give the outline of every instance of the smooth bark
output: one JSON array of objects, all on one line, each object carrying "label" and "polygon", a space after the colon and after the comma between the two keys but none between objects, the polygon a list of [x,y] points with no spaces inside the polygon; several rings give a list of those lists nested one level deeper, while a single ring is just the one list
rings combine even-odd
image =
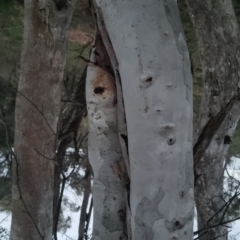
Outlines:
[{"label": "smooth bark", "polygon": [[[220,222],[223,212],[212,218],[218,211],[224,203],[222,199],[223,193],[223,183],[224,163],[226,154],[238,121],[240,116],[239,91],[239,60],[240,58],[239,29],[231,0],[218,1],[204,0],[187,0],[189,13],[195,28],[202,65],[203,73],[203,87],[202,98],[198,121],[198,125],[195,130],[195,144],[194,148],[195,156],[195,168],[197,180],[196,184],[195,193],[196,204],[198,213],[198,226],[199,230],[206,229],[210,226]],[[201,239],[206,240],[213,239],[226,240],[228,228],[221,226],[210,230]],[[196,154],[202,152],[200,155]]]},{"label": "smooth bark", "polygon": [[113,76],[110,62],[101,38],[97,32],[95,40],[95,46],[91,55],[91,61],[88,67],[86,85],[86,94],[88,114],[89,124],[89,133],[88,138],[89,142],[88,153],[89,160],[92,166],[94,176],[93,191],[94,214],[93,235],[93,240],[98,240],[102,239],[109,240],[125,239],[125,201],[124,170],[122,163],[122,155],[118,138],[117,119],[116,90],[115,81]]},{"label": "smooth bark", "polygon": [[63,72],[65,64],[67,35],[70,22],[74,6],[73,0],[63,3],[59,1],[47,0],[25,0],[24,37],[21,64],[21,72],[16,103],[15,122],[15,142],[14,146],[15,158],[13,166],[12,209],[12,219],[10,240],[36,240],[51,239],[52,234],[53,216],[53,189],[54,171],[57,134],[57,126],[60,109],[61,85],[63,77]]},{"label": "smooth bark", "polygon": [[[127,129],[126,135],[120,133],[120,139],[123,138],[127,147],[129,162],[125,159],[126,165],[130,179],[130,205],[131,213],[128,225],[128,239],[138,240],[155,239],[192,239],[193,217],[193,194],[192,129],[192,82],[188,52],[181,23],[176,1],[138,0],[126,1],[98,0],[95,12],[100,33],[109,56],[115,77],[118,93],[118,106],[120,98],[124,99]],[[93,190],[93,196],[107,189],[108,185],[96,184]],[[96,229],[104,229],[95,225],[94,239],[120,239],[119,236],[104,238],[96,233]],[[101,141],[102,146],[96,141],[91,140],[89,148],[93,150],[100,146],[105,147],[106,142]],[[93,168],[102,166],[103,161],[92,161]],[[97,198],[94,207],[96,212],[101,198]],[[88,76],[93,76],[93,67],[91,67]],[[119,95],[119,89],[122,85],[123,96]],[[98,221],[99,216],[94,214],[94,221]],[[96,125],[94,130],[96,135],[98,130]],[[108,170],[104,168],[104,174],[108,174]],[[99,177],[99,170],[97,176],[93,175],[95,179]]]}]

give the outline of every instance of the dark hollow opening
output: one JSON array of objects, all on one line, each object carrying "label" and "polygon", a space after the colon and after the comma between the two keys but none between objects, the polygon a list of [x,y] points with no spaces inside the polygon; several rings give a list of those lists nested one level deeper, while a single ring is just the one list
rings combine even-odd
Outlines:
[{"label": "dark hollow opening", "polygon": [[101,94],[106,90],[102,87],[98,87],[94,89],[94,93],[97,94]]},{"label": "dark hollow opening", "polygon": [[180,225],[180,222],[179,221],[175,221],[175,225],[178,226]]},{"label": "dark hollow opening", "polygon": [[224,144],[229,144],[233,141],[231,141],[231,137],[228,135],[227,134],[224,138]]},{"label": "dark hollow opening", "polygon": [[146,82],[152,82],[152,77],[148,77],[146,80]]}]

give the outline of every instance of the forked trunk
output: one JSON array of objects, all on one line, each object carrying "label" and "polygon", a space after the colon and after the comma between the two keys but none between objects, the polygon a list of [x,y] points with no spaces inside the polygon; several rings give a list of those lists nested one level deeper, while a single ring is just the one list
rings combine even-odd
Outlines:
[{"label": "forked trunk", "polygon": [[[239,29],[231,0],[218,1],[202,0],[187,0],[188,7],[190,16],[194,25],[201,57],[203,73],[203,89],[198,124],[195,134],[196,142],[194,147],[196,175],[197,179],[195,191],[195,197],[198,214],[198,226],[199,230],[204,230],[200,234],[202,240],[216,239],[221,240],[227,239],[227,235],[228,229],[225,224],[220,223],[227,219],[223,217],[224,211],[218,211],[224,204],[223,197],[223,184],[224,162],[227,151],[240,116],[239,91],[239,73],[240,66],[239,62],[240,56]],[[218,223],[221,226],[214,228],[210,227]]]},{"label": "forked trunk", "polygon": [[[188,53],[177,5],[176,0],[136,0],[128,1],[96,0],[95,14],[102,39],[110,59],[117,86],[119,140],[130,179],[130,188],[127,187],[130,206],[126,206],[127,211],[128,239],[138,240],[155,239],[192,239],[193,217],[193,198],[194,192],[193,183],[192,144],[192,83]],[[89,112],[92,121],[91,136],[89,157],[94,170],[95,186],[93,190],[93,196],[95,196],[94,209],[99,214],[94,214],[95,228],[92,239],[120,240],[120,235],[105,236],[98,233],[104,231],[109,232],[112,226],[104,217],[99,215],[104,197],[110,186],[99,180],[100,177],[109,179],[110,169],[107,164],[109,156],[113,162],[118,151],[117,144],[111,146],[111,155],[104,155],[104,151],[109,149],[109,140],[116,143],[108,137],[99,135],[99,128],[109,130],[110,123],[112,118],[108,107],[100,102],[99,98],[108,92],[104,88],[103,94],[98,97],[98,91],[94,92],[94,83],[97,76],[102,76],[106,79],[107,75],[93,65],[89,64],[88,80],[92,80],[92,85],[87,87],[89,94],[93,94],[92,109],[95,105],[95,110]],[[122,114],[123,101],[124,99],[127,129],[124,125]],[[109,203],[109,216],[118,210]],[[99,111],[98,104],[106,110]],[[123,138],[126,148],[121,144]],[[112,98],[109,104],[115,103]]]}]

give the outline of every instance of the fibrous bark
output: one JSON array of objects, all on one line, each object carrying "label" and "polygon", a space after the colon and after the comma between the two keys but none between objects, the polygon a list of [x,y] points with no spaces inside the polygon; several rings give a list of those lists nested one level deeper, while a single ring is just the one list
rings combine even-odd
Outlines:
[{"label": "fibrous bark", "polygon": [[[120,139],[124,139],[129,162],[125,158],[125,163],[130,180],[129,197],[130,220],[128,224],[128,239],[140,240],[153,239],[192,239],[193,207],[193,175],[192,152],[192,83],[188,53],[181,24],[176,1],[138,0],[127,1],[97,0],[95,12],[99,29],[106,49],[110,59],[118,91],[117,101],[119,105],[119,99],[124,101],[126,120],[125,134],[119,134]],[[93,150],[99,148],[99,143],[92,140],[89,146],[92,152],[90,159],[93,169],[97,168],[97,179],[94,173],[94,179],[98,180],[100,172],[108,175],[108,168],[98,168],[103,165],[104,160],[93,154]],[[95,209],[101,201],[96,196],[107,189],[108,185],[96,184],[93,190]],[[92,239],[120,239],[118,235],[113,238],[104,238],[95,231]],[[92,78],[93,66],[89,66],[88,76]],[[99,216],[94,214],[94,221],[99,222]],[[95,229],[102,231],[103,227],[95,225]],[[100,146],[105,148],[106,143],[102,141]],[[96,136],[98,130],[91,127]],[[121,86],[123,95],[119,95]],[[125,147],[121,145],[123,152]]]},{"label": "fibrous bark", "polygon": [[[239,59],[240,55],[239,40],[239,29],[231,0],[218,1],[204,0],[187,0],[189,14],[193,22],[197,38],[203,72],[203,87],[202,98],[198,121],[198,125],[195,130],[195,154],[195,168],[197,180],[195,191],[195,196],[198,214],[198,230],[205,229],[217,223],[221,220],[223,212],[220,211],[216,217],[212,218],[224,203],[222,199],[223,191],[223,184],[224,162],[227,151],[240,116],[239,91]],[[200,238],[204,240],[215,239],[223,240],[227,239],[227,227],[221,226],[210,230]]]},{"label": "fibrous bark", "polygon": [[15,158],[13,169],[12,206],[12,220],[10,240],[26,240],[51,239],[52,234],[53,214],[53,208],[52,204],[53,196],[53,186],[56,145],[57,135],[57,126],[60,109],[61,85],[63,78],[63,72],[65,64],[67,34],[74,6],[74,1],[68,1],[67,4],[59,8],[53,0],[25,0],[24,37],[21,64],[21,72],[16,103],[15,122],[15,142],[14,146]]}]

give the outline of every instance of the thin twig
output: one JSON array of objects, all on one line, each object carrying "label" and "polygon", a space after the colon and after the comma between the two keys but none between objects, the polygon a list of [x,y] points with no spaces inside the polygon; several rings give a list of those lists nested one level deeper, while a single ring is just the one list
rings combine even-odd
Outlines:
[{"label": "thin twig", "polygon": [[10,87],[17,93],[23,97],[30,103],[31,103],[34,107],[40,114],[44,119],[46,123],[55,136],[56,136],[56,134],[47,120],[43,112],[39,109],[37,105],[28,98],[23,94],[21,93],[13,87],[12,87],[10,83]]}]

